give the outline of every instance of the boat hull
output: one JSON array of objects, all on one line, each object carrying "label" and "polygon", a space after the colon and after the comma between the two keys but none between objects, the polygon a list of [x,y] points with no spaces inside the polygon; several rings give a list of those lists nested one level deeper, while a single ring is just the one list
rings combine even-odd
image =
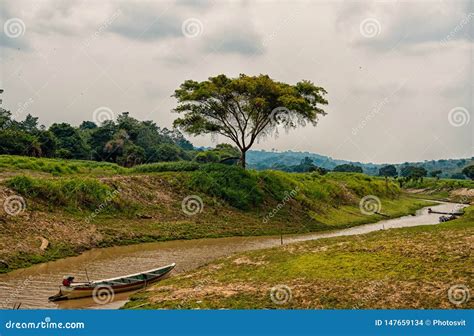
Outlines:
[{"label": "boat hull", "polygon": [[[95,296],[98,295],[113,295],[116,293],[138,290],[143,288],[150,284],[154,283],[167,277],[176,264],[172,264],[156,270],[153,270],[139,274],[112,279],[97,281],[91,283],[75,284],[71,286],[60,286],[59,293],[49,298],[50,301],[56,301],[82,298]],[[111,282],[115,282],[132,277],[136,277],[141,275],[146,278],[145,274],[150,274],[150,272],[158,272],[162,270],[162,272],[145,280],[141,280],[120,284],[110,284]]]}]

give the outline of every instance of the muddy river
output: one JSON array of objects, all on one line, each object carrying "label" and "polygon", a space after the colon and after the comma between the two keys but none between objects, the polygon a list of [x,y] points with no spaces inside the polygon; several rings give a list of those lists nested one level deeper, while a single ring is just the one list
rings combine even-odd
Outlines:
[{"label": "muddy river", "polygon": [[[87,276],[92,280],[114,277],[139,272],[175,262],[177,265],[171,276],[194,269],[217,258],[228,256],[237,252],[266,248],[281,245],[280,237],[260,236],[262,237],[240,237],[161,242],[97,249],[88,251],[80,255],[42,264],[0,275],[0,303],[3,308],[11,308],[15,304],[21,303],[21,308],[58,308],[63,309],[86,308],[104,308],[111,309],[121,307],[133,292],[116,294],[113,302],[105,305],[98,305],[90,298],[56,302],[48,302],[48,297],[56,293],[63,276],[70,274],[75,276],[76,281],[87,280]],[[357,235],[379,230],[413,226],[438,224],[440,215],[428,213],[428,207],[416,211],[416,216],[407,216],[330,232],[295,235],[288,235],[283,237],[284,244],[330,237],[350,235]],[[466,205],[451,203],[441,203],[430,208],[437,211],[448,212],[457,211]]]}]

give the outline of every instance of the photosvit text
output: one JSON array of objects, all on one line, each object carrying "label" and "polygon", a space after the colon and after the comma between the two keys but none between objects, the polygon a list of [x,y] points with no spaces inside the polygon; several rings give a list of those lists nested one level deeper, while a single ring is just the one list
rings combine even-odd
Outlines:
[{"label": "photosvit text", "polygon": [[388,319],[382,320],[378,319],[374,321],[375,326],[379,327],[384,326],[394,327],[415,326],[430,326],[453,327],[461,327],[466,326],[466,320],[446,320],[432,319],[434,320],[427,319],[423,320],[423,319]]}]

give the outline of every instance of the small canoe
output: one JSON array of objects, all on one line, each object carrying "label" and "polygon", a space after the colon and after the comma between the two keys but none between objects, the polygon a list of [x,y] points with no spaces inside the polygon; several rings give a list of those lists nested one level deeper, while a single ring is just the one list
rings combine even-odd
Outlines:
[{"label": "small canoe", "polygon": [[450,215],[452,216],[440,216],[439,218],[439,222],[442,223],[447,222],[458,218],[454,215]]},{"label": "small canoe", "polygon": [[175,263],[169,265],[139,273],[119,277],[88,282],[82,282],[72,283],[68,286],[61,285],[60,288],[59,293],[53,296],[49,297],[49,301],[55,301],[80,298],[88,297],[105,294],[110,296],[116,293],[137,290],[145,287],[150,284],[165,278],[173,269],[175,267]]},{"label": "small canoe", "polygon": [[433,214],[451,215],[454,216],[461,216],[464,214],[461,212],[456,212],[458,213],[451,212],[447,212],[433,211],[430,207],[428,210],[428,213]]}]

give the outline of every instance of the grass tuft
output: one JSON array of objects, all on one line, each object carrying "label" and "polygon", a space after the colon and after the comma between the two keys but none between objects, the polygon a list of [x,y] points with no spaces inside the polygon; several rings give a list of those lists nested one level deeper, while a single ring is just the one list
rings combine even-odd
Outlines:
[{"label": "grass tuft", "polygon": [[112,197],[113,190],[108,186],[95,179],[77,177],[73,178],[57,179],[43,179],[24,176],[17,176],[7,181],[7,186],[24,196],[46,201],[52,206],[62,206],[86,209],[94,209]]}]

